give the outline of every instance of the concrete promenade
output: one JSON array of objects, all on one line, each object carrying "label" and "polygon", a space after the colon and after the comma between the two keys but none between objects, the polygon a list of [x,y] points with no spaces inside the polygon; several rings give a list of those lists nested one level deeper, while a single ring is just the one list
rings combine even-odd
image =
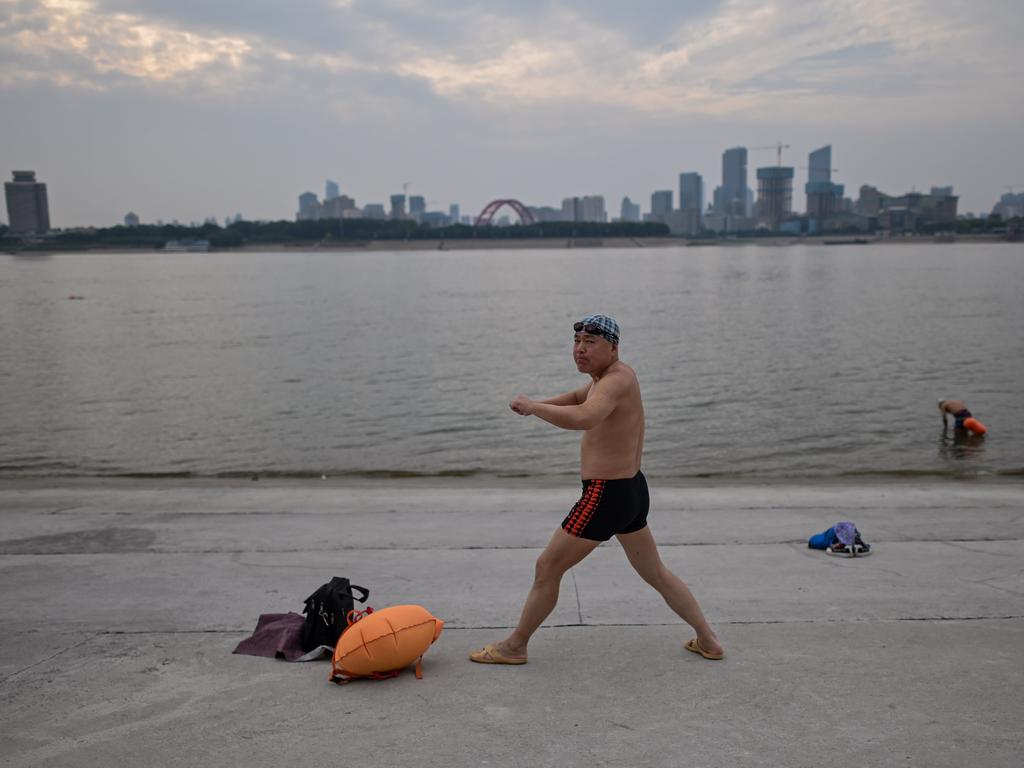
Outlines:
[{"label": "concrete promenade", "polygon": [[[11,480],[0,482],[0,766],[620,766],[923,766],[1021,766],[1024,754],[1024,482],[1009,480],[667,485],[653,477],[651,526],[667,564],[691,586],[727,648],[726,661],[710,662],[682,650],[691,632],[631,570],[616,542],[608,542],[566,576],[557,609],[531,643],[529,665],[513,668],[470,664],[467,652],[508,633],[531,581],[533,561],[578,494],[575,480],[469,479],[371,481]],[[418,602],[446,621],[445,632],[424,658],[424,680],[408,672],[393,680],[332,686],[327,662],[294,664],[230,653],[264,612],[301,611],[302,599],[334,574],[370,587],[372,606]],[[845,559],[806,549],[806,537],[844,519],[853,520],[876,551],[867,558]]]}]

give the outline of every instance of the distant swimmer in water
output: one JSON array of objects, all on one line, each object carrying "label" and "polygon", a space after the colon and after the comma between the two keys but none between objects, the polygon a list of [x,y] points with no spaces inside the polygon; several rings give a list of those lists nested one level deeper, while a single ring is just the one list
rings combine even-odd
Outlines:
[{"label": "distant swimmer in water", "polygon": [[976,435],[983,435],[988,431],[986,426],[977,420],[967,408],[964,402],[956,399],[946,399],[938,401],[938,407],[942,415],[944,427],[948,427],[948,416],[952,415],[954,419],[954,430],[967,430]]}]

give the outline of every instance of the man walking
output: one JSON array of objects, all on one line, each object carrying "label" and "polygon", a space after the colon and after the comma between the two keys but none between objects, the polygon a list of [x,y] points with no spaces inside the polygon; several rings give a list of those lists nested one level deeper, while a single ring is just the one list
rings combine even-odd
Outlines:
[{"label": "man walking", "polygon": [[697,632],[683,647],[710,660],[723,659],[724,651],[688,587],[662,563],[647,521],[649,499],[646,481],[640,469],[645,425],[641,395],[635,371],[618,358],[620,326],[612,317],[593,314],[574,324],[573,357],[579,372],[590,375],[591,381],[579,389],[539,402],[520,395],[509,404],[513,411],[523,416],[535,416],[559,428],[582,431],[581,460],[582,495],[537,560],[534,580],[515,630],[505,639],[470,654],[471,661],[493,664],[526,664],[529,639],[556,606],[562,575],[615,534],[636,572],[662,595],[669,607]]}]

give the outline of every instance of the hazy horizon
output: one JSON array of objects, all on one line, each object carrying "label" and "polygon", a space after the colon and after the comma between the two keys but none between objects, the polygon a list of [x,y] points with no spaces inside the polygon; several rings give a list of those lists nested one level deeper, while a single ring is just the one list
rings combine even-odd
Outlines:
[{"label": "hazy horizon", "polygon": [[721,181],[721,152],[735,144],[750,147],[748,180],[755,187],[754,168],[776,163],[775,142],[784,142],[783,164],[796,167],[793,208],[803,211],[808,152],[831,143],[835,180],[854,198],[863,183],[893,194],[951,184],[960,198],[959,211],[986,214],[1009,187],[1024,191],[1020,40],[1024,35],[1024,6],[1009,0],[884,2],[701,0],[694,2],[492,2],[486,6],[453,0],[425,4],[408,0],[317,0],[298,6],[261,0],[203,3],[196,0],[0,0],[0,97],[6,128],[0,147],[0,173],[29,168],[48,186],[52,226],[113,225],[133,210],[145,222],[218,218],[241,213],[248,219],[292,219],[303,191],[323,195],[324,180],[332,179],[361,206],[403,191],[425,196],[432,211],[457,203],[471,216],[496,197],[514,197],[530,205],[558,205],[565,196],[601,194],[612,217],[625,195],[647,210],[654,189],[678,189],[678,173],[694,170],[704,176],[706,199]]}]

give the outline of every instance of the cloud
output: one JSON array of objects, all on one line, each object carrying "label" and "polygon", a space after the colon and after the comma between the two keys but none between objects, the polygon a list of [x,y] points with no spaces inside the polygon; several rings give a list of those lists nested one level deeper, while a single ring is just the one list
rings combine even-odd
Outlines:
[{"label": "cloud", "polygon": [[131,14],[96,14],[93,5],[85,0],[44,0],[37,4],[23,3],[11,4],[0,25],[4,59],[11,64],[0,75],[0,85],[9,86],[35,80],[47,80],[62,86],[104,90],[122,78],[159,82],[168,82],[202,74],[211,87],[224,84],[225,75],[239,72],[252,49],[247,40],[226,35],[210,36],[154,24]]},{"label": "cloud", "polygon": [[[557,105],[589,105],[665,115],[745,113],[786,103],[789,110],[860,109],[863,101],[914,95],[914,108],[956,83],[986,76],[1000,82],[1016,63],[1013,24],[987,22],[986,3],[965,7],[953,0],[861,0],[725,0],[683,4],[656,0],[627,7],[618,3],[497,2],[484,5],[453,0],[425,4],[411,0],[320,0],[294,7],[265,0],[167,3],[156,0],[42,0],[36,3],[7,2],[0,23],[0,56],[5,64],[0,87],[44,79],[68,87],[111,89],[127,80],[234,95],[271,86],[303,91],[315,85],[322,97],[376,102],[388,95],[362,86],[367,80],[416,81],[440,99],[461,107],[502,111]],[[1020,32],[1020,14],[998,0],[989,0],[1010,14]]]},{"label": "cloud", "polygon": [[[302,4],[257,0],[0,0],[0,107],[8,119],[4,152],[10,167],[36,167],[70,189],[76,179],[104,177],[126,152],[139,160],[123,172],[125,184],[144,163],[150,176],[177,178],[184,156],[230,180],[224,189],[183,196],[169,184],[146,184],[117,207],[165,195],[149,207],[184,217],[188,205],[208,212],[218,196],[239,200],[233,207],[275,216],[292,206],[292,192],[333,167],[362,199],[384,199],[403,179],[447,189],[449,198],[480,203],[502,193],[556,201],[569,192],[620,191],[644,197],[649,185],[665,187],[682,167],[716,176],[723,145],[762,144],[782,136],[797,153],[830,140],[843,148],[841,168],[863,167],[864,180],[900,186],[922,167],[942,182],[976,177],[976,195],[983,198],[982,169],[1005,186],[1017,172],[1005,168],[1021,118],[1019,40],[1024,34],[1024,7],[1016,0],[886,0],[581,0],[304,0]],[[86,190],[76,197],[78,222],[102,220],[98,197]]]}]

